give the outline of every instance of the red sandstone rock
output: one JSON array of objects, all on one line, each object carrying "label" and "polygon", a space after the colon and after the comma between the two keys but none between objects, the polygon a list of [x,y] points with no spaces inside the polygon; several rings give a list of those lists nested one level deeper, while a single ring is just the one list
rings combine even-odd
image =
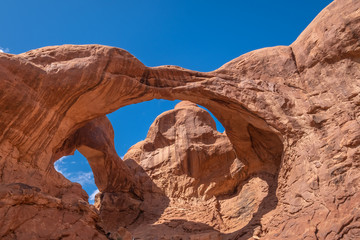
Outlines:
[{"label": "red sandstone rock", "polygon": [[184,101],[176,105],[175,109],[164,113],[159,116],[150,127],[148,134],[145,140],[132,147],[124,157],[124,160],[129,159],[135,160],[146,172],[154,182],[158,188],[162,189],[168,197],[175,198],[180,198],[203,197],[207,199],[224,194],[233,193],[239,183],[242,164],[237,158],[232,146],[225,133],[221,133],[217,132],[215,122],[207,111],[198,107],[190,102]]},{"label": "red sandstone rock", "polygon": [[[163,231],[173,228],[173,238],[181,237],[184,231],[211,236],[221,235],[222,239],[360,239],[359,173],[360,151],[359,143],[360,69],[360,2],[353,0],[336,0],[322,11],[292,45],[261,49],[245,54],[210,73],[202,73],[171,66],[151,68],[145,66],[129,53],[120,49],[95,45],[46,47],[18,55],[0,53],[0,239],[105,239],[119,229],[109,226],[111,219],[100,219],[97,210],[86,202],[87,196],[78,184],[72,183],[54,170],[53,163],[63,155],[70,154],[74,147],[91,145],[95,152],[83,151],[89,158],[100,157],[100,161],[93,164],[97,184],[117,201],[126,196],[126,202],[132,203],[132,199],[142,202],[134,212],[139,212],[133,224],[127,219],[124,223],[133,234],[153,239],[160,238]],[[77,145],[74,133],[95,119],[126,105],[155,98],[188,100],[206,107],[222,122],[237,157],[243,165],[236,194],[224,200],[215,193],[212,201],[185,194],[186,198],[196,197],[194,202],[180,198],[172,202],[136,162],[129,163],[130,169],[141,176],[135,178],[131,174],[114,176],[112,165],[122,174],[130,171],[111,150],[111,136],[109,128],[104,127],[94,132],[100,141],[85,140],[84,145]],[[239,203],[237,211],[221,201]],[[138,181],[146,184],[142,192],[138,192]],[[212,215],[220,205],[219,216]]]},{"label": "red sandstone rock", "polygon": [[[124,157],[125,161],[133,172],[144,192],[144,201],[137,208],[126,202],[123,193],[120,197],[113,194],[102,194],[102,199],[99,203],[100,216],[107,225],[115,229],[120,225],[128,227],[133,233],[135,238],[146,239],[155,239],[161,235],[162,239],[171,239],[175,235],[180,239],[221,239],[221,232],[232,232],[241,228],[240,222],[248,222],[251,218],[251,214],[255,212],[268,191],[268,185],[254,184],[255,176],[251,181],[240,186],[242,177],[241,172],[243,165],[236,157],[235,152],[225,133],[217,132],[215,122],[207,111],[188,101],[181,101],[175,108],[158,116],[150,128],[146,139],[132,147]],[[131,222],[124,222],[125,213],[134,208],[140,209],[144,212]],[[164,201],[158,201],[162,197],[166,202],[165,207],[151,211],[143,209],[151,209],[153,205]],[[256,192],[249,191],[249,186],[261,190]],[[156,229],[143,230],[155,225]],[[148,236],[149,231],[155,232],[153,236]],[[158,217],[149,217],[149,212]]]}]

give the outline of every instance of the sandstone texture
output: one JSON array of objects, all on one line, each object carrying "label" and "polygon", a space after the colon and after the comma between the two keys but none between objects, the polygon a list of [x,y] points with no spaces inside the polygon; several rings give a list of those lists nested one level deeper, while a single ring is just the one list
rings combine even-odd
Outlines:
[{"label": "sandstone texture", "polygon": [[[165,192],[166,196],[173,198],[192,198],[192,197],[208,199],[215,196],[234,192],[239,182],[240,176],[238,176],[243,165],[237,158],[232,146],[226,135],[217,132],[215,122],[207,111],[198,107],[191,102],[183,101],[178,104],[175,109],[161,114],[155,121],[150,128],[147,138],[141,142],[132,147],[124,157],[125,162],[132,166],[131,161],[135,161],[146,172],[159,188]],[[228,182],[223,178],[226,176]],[[134,176],[139,176],[135,172]]]},{"label": "sandstone texture", "polygon": [[[132,239],[276,239],[360,239],[360,0],[336,0],[323,10],[291,45],[260,49],[240,56],[212,72],[203,73],[174,66],[147,67],[125,50],[97,45],[45,47],[17,55],[0,53],[0,239]],[[112,127],[105,115],[127,105],[155,99],[184,100],[174,109],[160,115],[150,128],[146,139],[132,147],[122,160],[115,152]],[[73,153],[77,148],[88,160],[93,170],[96,184],[100,190],[94,206],[87,203],[88,197],[79,184],[71,182],[54,169],[54,162],[62,157]],[[194,104],[207,107],[225,127],[225,133],[218,133],[209,114]]]}]

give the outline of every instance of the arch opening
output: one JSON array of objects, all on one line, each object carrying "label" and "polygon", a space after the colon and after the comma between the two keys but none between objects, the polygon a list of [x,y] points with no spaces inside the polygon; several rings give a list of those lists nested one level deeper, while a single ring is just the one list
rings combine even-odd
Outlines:
[{"label": "arch opening", "polygon": [[[181,100],[170,101],[168,100],[157,99],[123,107],[112,113],[107,115],[107,117],[110,121],[114,132],[115,153],[123,160],[125,154],[130,148],[132,146],[145,139],[148,131],[153,121],[162,113],[173,109]],[[84,146],[82,142],[75,138],[84,138],[79,136],[79,132],[84,132],[79,130],[64,142],[72,142],[74,146],[73,154],[64,156],[54,162],[54,166],[57,171],[70,181],[79,183],[87,193],[89,197],[89,203],[94,205],[95,196],[99,191],[94,179],[93,170],[89,164],[99,157],[101,158],[102,153],[88,146]],[[212,113],[208,111],[205,107],[199,106],[210,114],[214,120],[216,125],[216,129],[220,132],[224,132],[224,128],[220,122],[216,119]],[[93,168],[97,169],[99,167],[92,163]],[[89,138],[97,136],[89,134]],[[108,180],[97,180],[103,182]]]},{"label": "arch opening", "polygon": [[89,197],[89,203],[94,205],[95,195],[99,192],[95,183],[94,176],[91,168],[89,164],[87,159],[77,150],[76,150],[73,155],[70,155],[62,157],[54,163],[55,170],[60,173],[66,178],[72,182],[79,183],[82,187],[87,193]]},{"label": "arch opening", "polygon": [[[225,234],[234,234],[238,230],[260,217],[272,208],[260,209],[264,201],[271,201],[274,208],[277,201],[275,193],[277,184],[276,175],[280,162],[282,150],[282,144],[277,135],[270,131],[259,128],[259,124],[250,124],[244,120],[244,116],[235,115],[238,109],[234,109],[230,119],[225,118],[221,109],[221,103],[217,102],[210,104],[215,115],[220,116],[227,128],[225,133],[218,132],[214,119],[205,108],[189,102],[183,106],[183,102],[175,101],[155,100],[122,108],[106,117],[100,117],[92,120],[83,125],[65,141],[77,149],[86,157],[94,173],[95,182],[100,191],[97,207],[107,230],[113,231],[119,227],[123,226],[136,231],[136,225],[143,223],[143,218],[152,219],[149,223],[160,221],[172,221],[167,209],[180,207],[176,201],[181,198],[184,206],[192,207],[189,200],[196,198],[205,206],[214,197],[218,206],[227,212],[220,212],[215,209],[213,213],[236,215],[233,220],[225,221],[225,225],[214,229]],[[126,155],[123,149],[116,147],[122,145],[128,134],[124,133],[117,133],[117,125],[127,126],[125,130],[132,129],[118,119],[130,121],[135,127],[141,122],[147,133],[129,144]],[[131,107],[144,105],[147,111],[153,112],[148,104],[171,103],[167,108],[158,110],[149,120],[147,126],[142,115],[133,119],[123,111],[127,109],[139,115],[139,110]],[[226,207],[245,198],[255,202],[244,212],[240,209]],[[261,194],[248,190],[255,187],[262,189]],[[242,224],[234,225],[233,221],[242,221]],[[244,131],[239,136],[237,127]],[[190,131],[182,126],[190,126]],[[201,128],[211,126],[206,131]],[[199,214],[204,214],[204,210],[199,210]],[[160,206],[155,209],[154,202]],[[254,213],[257,218],[250,218]],[[181,134],[185,135],[180,139]],[[210,227],[205,224],[205,228]]]},{"label": "arch opening", "polygon": [[[166,110],[172,109],[181,100],[169,101],[160,99],[126,106],[108,115],[108,117],[101,117],[90,121],[78,129],[68,138],[64,142],[61,148],[56,151],[56,156],[66,156],[77,149],[87,158],[94,172],[95,182],[98,186],[100,190],[113,191],[118,191],[121,187],[116,185],[127,185],[126,189],[132,188],[133,181],[124,176],[109,180],[110,175],[109,171],[104,175],[102,170],[109,167],[106,159],[110,150],[112,159],[123,158],[126,152],[131,146],[144,139],[146,133],[150,126],[151,121],[158,115]],[[242,169],[242,180],[246,179],[249,175],[259,172],[263,172],[272,174],[276,174],[281,161],[283,146],[281,141],[277,134],[267,130],[261,129],[247,122],[241,114],[237,114],[237,109],[234,109],[230,119],[224,118],[221,109],[221,102],[212,100],[210,111],[201,105],[199,107],[206,110],[211,116],[219,130],[224,132],[224,128],[220,121],[213,115],[216,114],[219,118],[228,128],[225,134],[229,139],[235,152],[235,155]],[[123,140],[129,138],[133,137],[128,129],[136,129],[136,126],[142,126],[138,132],[137,137],[133,138],[125,144]],[[113,126],[126,126],[121,130],[125,133],[114,134]],[[128,127],[129,124],[118,120],[130,118],[130,122],[131,128]],[[114,183],[120,179],[125,180],[125,184]],[[89,196],[93,196],[95,191],[87,190]],[[124,170],[125,175],[130,173],[126,170]],[[118,165],[117,160],[113,164]],[[143,117],[150,115],[147,119]],[[129,116],[136,116],[134,119]],[[140,110],[142,105],[144,110]],[[110,185],[110,181],[115,181]]]},{"label": "arch opening", "polygon": [[[259,88],[269,86],[253,84],[247,85],[225,65],[214,72],[202,73],[173,66],[165,66],[150,68],[145,66],[126,51],[114,48],[101,48],[106,52],[95,56],[92,69],[102,69],[98,71],[84,71],[79,79],[86,81],[83,85],[73,85],[72,91],[80,91],[73,103],[66,111],[66,116],[58,126],[57,135],[51,144],[54,153],[52,159],[66,155],[67,149],[77,148],[88,160],[93,170],[96,185],[101,193],[98,207],[105,231],[116,231],[120,226],[137,231],[149,233],[152,229],[144,230],[143,225],[150,226],[161,221],[161,226],[165,226],[168,219],[172,225],[171,217],[166,219],[161,216],[168,216],[169,209],[179,209],[190,199],[203,200],[204,218],[225,214],[232,220],[224,226],[220,219],[216,226],[210,226],[213,230],[235,234],[248,224],[251,229],[261,217],[276,206],[277,175],[282,154],[283,146],[280,132],[272,128],[277,121],[272,108],[263,100],[257,102]],[[186,135],[183,141],[178,141],[182,135],[175,135],[171,124],[159,124],[152,129],[153,134],[149,134],[145,140],[135,145],[124,157],[125,161],[121,161],[116,151],[112,126],[106,115],[128,105],[149,101],[153,99],[160,99],[189,101],[207,108],[224,126],[229,151],[221,151],[222,147],[214,147],[215,140],[194,144],[188,144],[186,130],[180,131]],[[228,208],[228,212],[220,212],[227,205],[242,206],[245,199],[252,199],[248,210]],[[175,176],[171,182],[164,178],[163,166],[167,175]],[[265,201],[275,203],[264,209],[259,208]],[[177,117],[164,113],[173,123],[177,123]],[[213,156],[221,156],[224,161],[205,161],[209,159],[214,160]],[[197,132],[203,129],[192,121],[193,129]],[[192,139],[197,142],[208,138],[201,135]],[[262,190],[260,195],[251,189],[257,189],[260,183]],[[221,172],[220,181],[214,180],[219,178],[211,172]],[[180,199],[185,200],[179,205],[170,205]],[[206,210],[212,203],[213,209],[210,215]],[[202,124],[204,125],[216,130],[215,124]],[[228,170],[224,173],[220,171],[224,166]],[[244,223],[231,225],[231,221]],[[214,131],[202,131],[211,135]],[[200,212],[195,210],[194,217]],[[89,90],[83,90],[86,84]],[[186,118],[179,121],[186,123]],[[181,128],[181,124],[175,125]]]}]

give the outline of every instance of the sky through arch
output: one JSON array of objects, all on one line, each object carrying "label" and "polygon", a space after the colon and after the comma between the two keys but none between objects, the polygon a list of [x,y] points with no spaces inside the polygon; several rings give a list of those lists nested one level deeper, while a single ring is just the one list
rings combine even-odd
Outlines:
[{"label": "sky through arch", "polygon": [[[129,105],[119,109],[112,113],[107,115],[113,126],[115,134],[114,140],[116,151],[122,159],[129,148],[138,142],[144,140],[151,125],[158,115],[174,108],[176,104],[180,102],[179,100],[172,101],[159,99],[155,99],[150,101]],[[98,190],[95,184],[93,173],[89,164],[84,156],[80,152],[76,150],[74,155],[66,156],[56,161],[54,165],[56,170],[65,176],[69,181],[80,183],[89,196],[89,202],[94,204],[94,198]],[[212,116],[216,123],[217,129],[219,132],[223,132],[224,128],[220,122],[214,117],[214,115],[205,108],[200,106],[209,112]]]},{"label": "sky through arch", "polygon": [[[142,0],[111,0],[102,2],[93,0],[63,1],[36,0],[32,1],[2,0],[1,7],[0,22],[1,26],[0,51],[15,54],[46,46],[68,44],[100,44],[124,48],[148,66],[173,65],[204,72],[216,69],[227,62],[247,52],[260,48],[281,45],[290,45],[323,8],[329,4],[331,0],[316,1],[312,0],[292,1],[284,0],[270,1],[266,0],[246,1],[184,0],[180,1],[156,0],[152,1]],[[132,144],[145,138],[148,128],[157,115],[166,110],[172,109],[176,103],[163,100],[157,100],[123,108],[109,115],[115,131],[115,143],[118,154],[122,156]],[[71,180],[80,180],[72,174],[81,171],[85,177],[81,181],[91,181],[91,171],[80,154],[76,153],[74,159],[67,157],[58,161],[55,166]],[[97,189],[83,185],[90,196]],[[81,162],[79,167],[74,167],[76,162]],[[128,124],[122,121],[128,119]]]}]

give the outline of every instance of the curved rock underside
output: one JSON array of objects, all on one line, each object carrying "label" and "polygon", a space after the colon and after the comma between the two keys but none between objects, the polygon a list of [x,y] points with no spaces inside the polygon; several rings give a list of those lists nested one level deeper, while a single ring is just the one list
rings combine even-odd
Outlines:
[{"label": "curved rock underside", "polygon": [[[360,2],[356,0],[336,0],[321,12],[292,45],[257,50],[243,55],[212,72],[202,73],[173,66],[147,67],[126,51],[115,48],[96,45],[47,47],[15,55],[0,52],[0,239],[129,239],[131,235],[141,239],[360,239],[360,193],[359,188],[360,146]],[[174,109],[159,116],[152,125],[146,139],[132,147],[122,161],[115,152],[112,127],[105,115],[127,105],[156,98],[186,100],[203,106],[210,110],[224,126],[226,133],[216,133],[213,120],[204,110],[188,102],[183,102]],[[72,154],[76,148],[86,156],[93,170],[96,183],[101,192],[97,195],[95,207],[87,203],[88,197],[79,184],[70,182],[54,169],[54,162],[63,156]]]}]

